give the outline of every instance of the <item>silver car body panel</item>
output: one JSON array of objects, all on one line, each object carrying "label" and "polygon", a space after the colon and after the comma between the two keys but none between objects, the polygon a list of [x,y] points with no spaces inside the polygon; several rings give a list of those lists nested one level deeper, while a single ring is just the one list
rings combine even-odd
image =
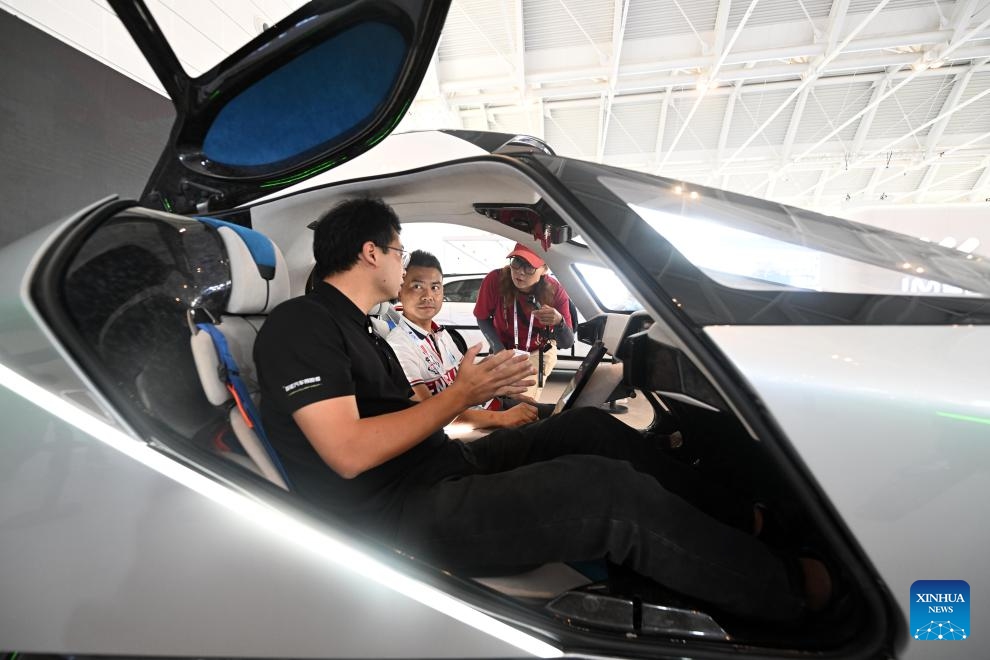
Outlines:
[{"label": "silver car body panel", "polygon": [[5,648],[59,654],[294,657],[504,657],[560,655],[557,649],[387,565],[338,530],[241,491],[217,477],[175,461],[110,418],[99,396],[79,373],[34,311],[26,291],[44,246],[85,213],[42,230],[0,250],[0,306],[4,309],[0,326],[0,414],[7,425],[0,450],[0,636]]},{"label": "silver car body panel", "polygon": [[2,310],[0,317],[0,364],[35,382],[43,384],[49,391],[56,392],[61,398],[96,414],[121,429],[127,429],[112,412],[112,408],[92,388],[87,377],[79,371],[69,368],[65,361],[66,355],[40,318],[28,293],[31,281],[49,247],[59,240],[64,230],[74,225],[81,218],[113,201],[116,197],[109,197],[92,204],[65,220],[40,229],[3,248],[0,264],[0,303]]},{"label": "silver car body panel", "polygon": [[[713,326],[705,331],[738,369],[769,410],[890,589],[906,623],[909,619],[910,587],[917,580],[966,580],[970,585],[972,603],[990,602],[990,553],[990,526],[973,518],[974,506],[985,502],[990,460],[990,395],[986,378],[990,370],[990,326]],[[939,644],[939,658],[974,658],[972,643]],[[902,652],[905,658],[932,657],[931,642],[909,642]],[[985,607],[973,607],[970,628],[975,631],[990,628],[990,613]]]},{"label": "silver car body panel", "polygon": [[[501,657],[525,655],[559,656],[559,650],[399,571],[361,548],[361,542],[262,493],[248,492],[205,469],[184,465],[127,429],[58,344],[32,307],[26,290],[42,248],[57,237],[48,228],[0,251],[0,384],[0,411],[9,425],[0,449],[0,637],[8,648],[70,654],[341,657]],[[965,579],[979,603],[990,595],[978,580],[989,568],[984,552],[990,532],[966,518],[973,501],[980,502],[988,463],[984,439],[989,436],[990,403],[984,395],[990,327],[815,327],[717,326],[705,330],[757,393],[890,589],[906,620],[909,586],[916,579]],[[404,221],[435,221],[431,186],[449,185],[441,211],[456,210],[478,179],[507,200],[544,194],[530,180],[499,162],[473,162],[310,190],[251,208],[254,226],[275,240],[285,252],[297,294],[311,266],[311,234],[303,227],[337,197],[374,189],[410,212]],[[561,261],[607,262],[603,257],[566,243],[553,252]],[[596,307],[569,269],[561,267],[561,275],[580,297],[582,310]],[[964,657],[969,646],[957,644],[942,650],[946,657]],[[664,342],[680,345],[659,319],[650,332],[671,334]],[[485,220],[470,212],[456,219],[469,227]],[[918,644],[908,644],[906,657],[920,655]],[[982,615],[972,626],[983,628],[989,619]]]}]

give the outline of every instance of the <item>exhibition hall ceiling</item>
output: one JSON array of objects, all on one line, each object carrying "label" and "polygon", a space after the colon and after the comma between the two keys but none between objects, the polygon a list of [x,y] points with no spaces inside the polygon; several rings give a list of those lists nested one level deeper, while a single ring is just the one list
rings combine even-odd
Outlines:
[{"label": "exhibition hall ceiling", "polygon": [[[430,71],[399,129],[458,128],[524,133],[544,138],[558,153],[777,200],[829,213],[842,213],[865,205],[985,203],[990,191],[990,0],[476,0],[454,0]],[[302,3],[292,0],[151,0],[147,2],[190,74],[202,72]],[[161,88],[105,2],[96,0],[56,3],[33,0],[0,0],[0,6],[153,88]]]}]

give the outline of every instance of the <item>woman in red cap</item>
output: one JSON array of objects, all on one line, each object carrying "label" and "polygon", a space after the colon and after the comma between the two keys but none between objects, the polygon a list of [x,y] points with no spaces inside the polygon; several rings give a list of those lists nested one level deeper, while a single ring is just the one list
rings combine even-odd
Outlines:
[{"label": "woman in red cap", "polygon": [[[566,349],[573,345],[574,337],[569,298],[562,285],[552,276],[547,275],[547,267],[543,259],[528,247],[518,243],[508,255],[509,264],[488,274],[482,283],[474,310],[480,329],[494,352],[508,347],[529,352],[531,363],[538,369],[540,350],[543,349],[543,381],[556,364],[556,348]],[[540,387],[534,384],[525,394],[538,401]]]}]

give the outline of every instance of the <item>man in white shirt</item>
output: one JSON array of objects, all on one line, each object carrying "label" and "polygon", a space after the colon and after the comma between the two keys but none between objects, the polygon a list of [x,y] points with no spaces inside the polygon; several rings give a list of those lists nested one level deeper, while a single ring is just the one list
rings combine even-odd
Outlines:
[{"label": "man in white shirt", "polygon": [[[439,312],[443,301],[443,275],[439,259],[427,252],[418,250],[412,252],[399,295],[403,314],[387,337],[412,387],[414,400],[423,401],[445,389],[453,383],[463,356],[447,331],[432,321]],[[511,428],[537,420],[537,408],[527,403],[521,403],[505,410],[494,410],[481,407],[468,409],[456,418],[455,422],[464,423],[476,428]]]}]

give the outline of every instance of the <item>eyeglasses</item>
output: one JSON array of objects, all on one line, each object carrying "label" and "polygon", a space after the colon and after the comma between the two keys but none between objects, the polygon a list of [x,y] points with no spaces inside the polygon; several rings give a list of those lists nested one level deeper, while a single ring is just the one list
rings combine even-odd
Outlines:
[{"label": "eyeglasses", "polygon": [[533,275],[537,268],[531,265],[523,259],[519,257],[513,257],[510,261],[510,267],[514,270],[520,270],[527,275]]},{"label": "eyeglasses", "polygon": [[401,247],[375,244],[378,247],[386,251],[390,250],[394,250],[399,252],[401,256],[401,264],[404,270],[407,268],[410,262],[411,255],[410,252]]}]

